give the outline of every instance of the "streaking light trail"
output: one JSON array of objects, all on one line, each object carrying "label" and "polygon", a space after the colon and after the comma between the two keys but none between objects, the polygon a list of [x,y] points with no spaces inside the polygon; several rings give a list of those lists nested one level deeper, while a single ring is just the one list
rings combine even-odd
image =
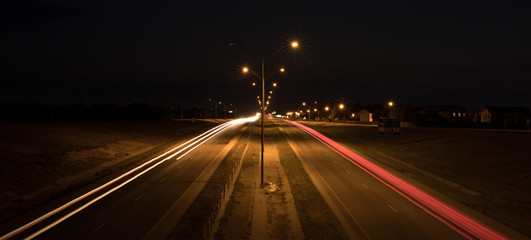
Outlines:
[{"label": "streaking light trail", "polygon": [[302,124],[287,120],[283,120],[294,125],[310,135],[330,148],[389,187],[416,205],[448,226],[461,234],[465,237],[471,239],[489,239],[496,240],[507,239],[506,237],[485,226],[468,216],[438,200],[434,197],[415,187],[385,170],[368,160],[360,156],[318,132]]},{"label": "streaking light trail", "polygon": [[[185,156],[193,150],[225,130],[233,126],[256,121],[259,116],[253,116],[253,117],[238,119],[219,125],[164,153],[123,174],[116,178],[82,195],[59,207],[28,223],[16,229],[5,235],[0,237],[0,240],[8,239],[29,229],[35,225],[65,210],[75,204],[92,196],[93,197],[94,198],[78,208],[68,212],[62,217],[50,224],[38,230],[24,239],[31,239],[39,235],[77,213],[106,196],[110,194],[164,162],[169,160],[188,149],[189,150],[175,159],[178,160]],[[96,196],[93,196],[100,191],[121,180],[125,180],[123,182],[107,191]],[[136,175],[129,176],[136,172],[138,172]]]}]

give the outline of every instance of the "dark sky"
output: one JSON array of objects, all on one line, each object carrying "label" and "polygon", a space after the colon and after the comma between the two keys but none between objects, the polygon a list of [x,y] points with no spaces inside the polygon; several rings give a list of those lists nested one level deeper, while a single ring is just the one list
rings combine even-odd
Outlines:
[{"label": "dark sky", "polygon": [[285,110],[294,109],[301,100],[325,102],[342,97],[353,103],[372,104],[383,103],[390,99],[400,103],[417,106],[435,104],[459,104],[469,108],[479,108],[485,105],[514,105],[531,107],[531,8],[525,2],[499,1],[495,4],[483,2],[462,1],[458,3],[425,1],[407,3],[403,1],[372,1],[337,3],[329,1],[292,3],[265,1],[260,3],[228,1],[185,3],[181,1],[16,1],[1,8],[1,28],[0,51],[3,60],[0,69],[2,102],[24,101],[51,104],[71,104],[82,99],[83,104],[146,102],[153,104],[201,105],[207,107],[209,97],[235,104],[242,111],[256,111],[256,97],[259,89],[251,87],[252,78],[244,78],[239,71],[240,66],[249,63],[258,74],[260,64],[240,47],[226,45],[232,41],[242,42],[259,56],[267,56],[294,38],[301,42],[301,50],[283,51],[266,63],[266,76],[282,65],[288,72],[266,81],[279,81],[279,87],[275,89],[271,109]]}]

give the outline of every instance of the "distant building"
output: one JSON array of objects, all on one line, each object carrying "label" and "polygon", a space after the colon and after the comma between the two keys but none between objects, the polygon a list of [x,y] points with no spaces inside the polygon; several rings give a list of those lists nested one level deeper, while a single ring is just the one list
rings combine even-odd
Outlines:
[{"label": "distant building", "polygon": [[418,112],[422,117],[423,121],[431,125],[430,123],[437,125],[451,124],[455,125],[455,124],[459,123],[463,124],[468,122],[470,118],[470,114],[469,114],[468,110],[461,106],[457,105],[441,105],[439,106],[428,106],[424,107]]},{"label": "distant building", "polygon": [[366,109],[362,109],[353,114],[353,118],[358,119],[359,119],[360,122],[373,122],[373,114],[366,110]]},{"label": "distant building", "polygon": [[519,128],[524,127],[528,125],[531,114],[529,109],[525,107],[503,106],[487,106],[482,109],[480,113],[481,118],[481,123],[490,125],[495,127],[512,128]]}]

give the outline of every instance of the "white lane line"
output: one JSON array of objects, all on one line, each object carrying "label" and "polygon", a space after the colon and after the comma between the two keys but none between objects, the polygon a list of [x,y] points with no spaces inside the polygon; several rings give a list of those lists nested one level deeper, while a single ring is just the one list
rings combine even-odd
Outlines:
[{"label": "white lane line", "polygon": [[363,184],[362,183],[363,187],[365,187],[368,191],[369,189],[369,187],[367,185]]},{"label": "white lane line", "polygon": [[350,175],[352,175],[348,170],[344,170]]},{"label": "white lane line", "polygon": [[164,177],[164,178],[160,180],[160,182],[164,182],[167,178],[168,177]]},{"label": "white lane line", "polygon": [[135,202],[141,199],[144,195],[145,194],[141,194],[141,195],[137,197],[134,201]]},{"label": "white lane line", "polygon": [[337,161],[334,160],[334,163],[337,165],[338,164]]},{"label": "white lane line", "polygon": [[90,234],[93,234],[103,227],[106,223],[104,223],[102,224],[90,232]]},{"label": "white lane line", "polygon": [[392,209],[395,213],[398,213],[398,211],[390,205],[388,203],[387,205],[388,207]]}]

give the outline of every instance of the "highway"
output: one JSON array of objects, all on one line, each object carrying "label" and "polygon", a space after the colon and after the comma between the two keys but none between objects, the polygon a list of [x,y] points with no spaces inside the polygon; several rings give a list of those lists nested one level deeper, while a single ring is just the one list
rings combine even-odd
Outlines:
[{"label": "highway", "polygon": [[295,122],[277,120],[276,122],[312,180],[342,224],[350,239],[504,239],[505,237],[479,224],[440,202],[425,194],[421,191],[399,179],[340,145],[303,125]]},{"label": "highway", "polygon": [[14,227],[7,232],[1,232],[0,239],[141,239],[165,239],[206,183],[221,161],[235,143],[247,122],[255,121],[257,118],[247,118],[222,124],[186,142],[180,144],[160,155],[147,160],[138,166],[102,180],[81,191],[74,196],[57,203],[45,210],[39,209],[42,214],[32,219],[26,218],[27,223]]}]

